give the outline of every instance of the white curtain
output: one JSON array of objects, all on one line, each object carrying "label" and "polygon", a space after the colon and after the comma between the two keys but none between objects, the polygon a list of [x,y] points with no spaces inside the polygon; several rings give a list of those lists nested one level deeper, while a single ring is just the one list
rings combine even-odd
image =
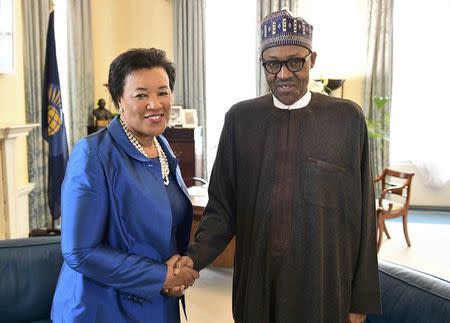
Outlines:
[{"label": "white curtain", "polygon": [[[393,4],[394,0],[368,0],[369,18],[367,52],[367,62],[365,83],[363,108],[368,120],[377,125],[377,128],[384,133],[389,133],[390,102],[387,102],[383,109],[377,109],[374,100],[374,96],[391,98],[392,90],[393,46],[394,46],[393,35]],[[380,175],[384,169],[388,166],[390,149],[389,141],[383,138],[369,138],[369,147],[371,154],[372,175],[376,176]]]},{"label": "white curtain", "polygon": [[448,78],[450,71],[450,43],[447,38],[450,30],[450,0],[444,0],[396,0],[394,4],[394,66],[391,123],[391,163],[399,163],[410,162],[415,165],[425,181],[427,186],[437,188],[443,187],[450,179],[450,128],[449,124],[450,116],[450,102],[448,98]]},{"label": "white curtain", "polygon": [[[24,77],[26,119],[28,123],[37,123],[41,124],[42,110],[42,91],[46,45],[46,39],[49,16],[51,9],[51,0],[22,0],[23,21]],[[27,149],[29,181],[36,184],[29,196],[30,230],[37,228],[49,227],[51,222],[51,215],[48,207],[47,194],[47,157],[48,145],[41,135],[41,128],[32,131],[27,138]]]},{"label": "white curtain", "polygon": [[[206,0],[205,28],[206,44],[206,79],[207,121],[208,125],[207,134],[207,142],[208,174],[210,174],[216,154],[218,142],[223,125],[225,113],[235,104],[240,101],[254,98],[256,94],[255,77],[255,38],[257,31],[255,27],[257,18],[255,1],[228,0],[229,1]],[[240,23],[216,23],[224,17],[233,17],[232,20]]]},{"label": "white curtain", "polygon": [[65,98],[67,103],[65,110],[69,149],[71,149],[76,141],[82,137],[87,135],[87,126],[94,107],[93,63],[91,16],[91,4],[90,0],[67,1],[66,15],[67,13],[67,48],[66,57],[67,81],[66,94]]},{"label": "white curtain", "polygon": [[202,177],[205,177],[206,155],[206,109],[205,86],[205,43],[204,12],[205,4],[204,0],[174,0],[174,61],[176,68],[176,77],[174,93],[174,104],[184,106],[182,108],[197,109],[199,125],[203,127],[203,172]]}]

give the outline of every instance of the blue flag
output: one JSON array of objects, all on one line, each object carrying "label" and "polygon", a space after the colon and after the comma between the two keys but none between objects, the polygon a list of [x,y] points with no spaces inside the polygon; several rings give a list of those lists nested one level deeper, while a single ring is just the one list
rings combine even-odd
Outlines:
[{"label": "blue flag", "polygon": [[42,117],[42,135],[49,145],[48,172],[48,196],[49,206],[53,220],[58,219],[61,215],[61,187],[65,172],[68,158],[68,147],[62,107],[61,95],[56,53],[54,26],[54,13],[51,11],[49,19],[46,50],[43,94]]}]

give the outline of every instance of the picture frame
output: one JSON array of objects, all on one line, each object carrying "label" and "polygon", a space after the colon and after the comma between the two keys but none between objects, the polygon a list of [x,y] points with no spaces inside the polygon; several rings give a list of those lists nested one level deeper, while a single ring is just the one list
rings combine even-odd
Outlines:
[{"label": "picture frame", "polygon": [[195,109],[183,109],[181,112],[181,116],[182,126],[185,128],[194,128],[198,126],[198,121],[197,110]]},{"label": "picture frame", "polygon": [[172,106],[171,113],[170,122],[169,120],[169,125],[173,127],[181,127],[182,125],[182,119],[181,117],[182,113],[181,111],[183,110],[182,106]]}]

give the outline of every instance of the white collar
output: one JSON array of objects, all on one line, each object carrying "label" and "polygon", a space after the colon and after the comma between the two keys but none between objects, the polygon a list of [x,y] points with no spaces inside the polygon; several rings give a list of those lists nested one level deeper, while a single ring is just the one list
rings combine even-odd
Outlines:
[{"label": "white collar", "polygon": [[281,102],[274,96],[273,97],[273,102],[274,106],[281,109],[285,109],[289,110],[298,109],[302,108],[308,105],[311,99],[311,92],[308,90],[303,97],[302,97],[297,101],[291,105],[286,105]]}]

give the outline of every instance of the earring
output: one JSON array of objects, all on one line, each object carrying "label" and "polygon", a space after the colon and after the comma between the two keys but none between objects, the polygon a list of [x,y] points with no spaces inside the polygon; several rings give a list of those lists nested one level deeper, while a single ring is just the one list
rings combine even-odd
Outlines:
[{"label": "earring", "polygon": [[123,112],[124,110],[122,106],[119,106],[119,112]]}]

